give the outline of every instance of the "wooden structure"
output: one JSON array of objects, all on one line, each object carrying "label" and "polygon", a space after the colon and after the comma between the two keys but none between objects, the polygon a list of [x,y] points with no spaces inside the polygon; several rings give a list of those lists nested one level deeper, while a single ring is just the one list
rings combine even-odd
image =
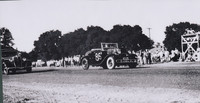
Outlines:
[{"label": "wooden structure", "polygon": [[199,58],[200,52],[199,53],[200,43],[200,32],[196,32],[196,33],[193,31],[188,31],[187,33],[181,36],[182,50],[182,55],[185,60],[188,61],[194,60],[195,61],[200,61],[200,56]]}]

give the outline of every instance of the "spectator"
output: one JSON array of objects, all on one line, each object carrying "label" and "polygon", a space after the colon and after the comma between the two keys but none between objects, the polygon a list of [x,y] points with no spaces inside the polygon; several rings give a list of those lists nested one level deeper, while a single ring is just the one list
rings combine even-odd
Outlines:
[{"label": "spectator", "polygon": [[164,56],[166,57],[164,57],[166,62],[169,62],[170,60],[169,51],[165,50],[164,52]]},{"label": "spectator", "polygon": [[151,64],[152,60],[151,59],[151,54],[149,50],[147,53],[147,64]]},{"label": "spectator", "polygon": [[179,58],[177,54],[176,55],[175,50],[172,50],[171,53],[171,61],[177,62]]},{"label": "spectator", "polygon": [[142,51],[140,49],[140,62],[142,66],[144,64],[143,57],[144,55]]},{"label": "spectator", "polygon": [[164,54],[162,50],[161,52],[160,50],[159,55],[160,62],[164,62]]},{"label": "spectator", "polygon": [[143,51],[143,64],[147,64],[147,52],[145,51]]}]

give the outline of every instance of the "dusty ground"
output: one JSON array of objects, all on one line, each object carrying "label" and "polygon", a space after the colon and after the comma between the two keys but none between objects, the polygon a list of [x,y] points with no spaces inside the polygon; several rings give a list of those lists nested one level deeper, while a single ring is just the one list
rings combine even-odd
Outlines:
[{"label": "dusty ground", "polygon": [[91,68],[90,70],[86,71],[78,67],[56,68],[33,68],[33,73],[25,73],[24,71],[20,71],[15,74],[11,75],[3,75],[3,83],[4,103],[200,103],[200,63],[196,62],[194,63],[168,63],[152,65],[147,65],[139,67],[136,69],[120,68],[113,70],[104,70],[101,68]]}]

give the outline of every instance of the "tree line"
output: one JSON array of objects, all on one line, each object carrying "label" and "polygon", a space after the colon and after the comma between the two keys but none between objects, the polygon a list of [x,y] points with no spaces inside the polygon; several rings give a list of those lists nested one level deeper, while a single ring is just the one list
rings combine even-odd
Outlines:
[{"label": "tree line", "polygon": [[44,61],[53,59],[54,60],[58,60],[64,57],[76,55],[82,55],[89,50],[93,48],[100,48],[100,43],[103,42],[107,42],[118,43],[119,47],[124,46],[128,49],[137,51],[143,49],[151,49],[154,42],[144,34],[142,32],[142,28],[138,25],[133,26],[127,25],[115,25],[111,30],[107,31],[102,28],[98,26],[88,26],[86,30],[85,31],[82,27],[72,32],[67,33],[62,35],[61,31],[57,30],[52,30],[42,33],[38,39],[38,40],[34,41],[34,48],[30,53],[31,57],[35,60],[39,59],[46,60]]},{"label": "tree line", "polygon": [[[127,25],[114,25],[112,29],[110,30],[105,30],[99,26],[88,26],[86,30],[82,28],[80,28],[71,32],[63,34],[58,30],[53,30],[47,31],[41,34],[38,39],[34,41],[34,47],[30,53],[29,54],[32,60],[35,61],[38,59],[41,59],[45,61],[53,59],[54,60],[58,60],[64,57],[76,55],[82,55],[87,51],[93,48],[100,48],[100,43],[103,42],[107,42],[118,43],[119,47],[124,46],[128,49],[136,51],[141,50],[150,49],[153,47],[154,41],[149,38],[144,34],[143,35],[142,28],[138,25],[133,26]],[[175,23],[166,27],[165,34],[165,38],[163,42],[164,46],[166,47],[168,51],[170,51],[176,48],[180,51],[181,51],[181,35],[183,35],[189,28],[189,30],[200,31],[200,26],[197,24],[195,24],[187,22],[182,22],[178,23]],[[11,32],[7,29],[5,28],[1,28],[0,31],[1,43],[1,47],[12,47],[13,43],[12,40],[13,40]]]}]

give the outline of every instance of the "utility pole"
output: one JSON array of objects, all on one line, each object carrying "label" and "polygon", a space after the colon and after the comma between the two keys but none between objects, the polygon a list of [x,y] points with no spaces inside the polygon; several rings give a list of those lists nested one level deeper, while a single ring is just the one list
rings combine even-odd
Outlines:
[{"label": "utility pole", "polygon": [[149,31],[149,37],[151,40],[150,31],[150,30],[153,28],[147,28]]}]

